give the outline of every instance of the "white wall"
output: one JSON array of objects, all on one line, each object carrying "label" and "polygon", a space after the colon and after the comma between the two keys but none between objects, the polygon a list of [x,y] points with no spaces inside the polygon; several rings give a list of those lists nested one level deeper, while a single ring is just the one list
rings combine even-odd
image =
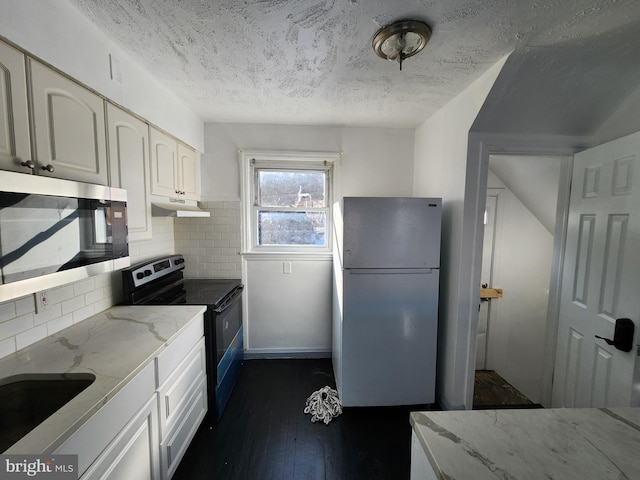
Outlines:
[{"label": "white wall", "polygon": [[467,163],[467,152],[469,131],[474,120],[507,58],[506,56],[416,130],[414,185],[414,195],[443,197],[443,220],[441,266],[441,279],[438,348],[438,369],[436,391],[437,401],[446,409],[464,408],[467,402],[467,388],[466,381],[470,366],[469,361],[470,342],[476,342],[469,333],[470,323],[468,313],[476,299],[471,300],[471,285],[469,281],[471,264],[467,259],[463,260],[464,248],[471,250],[463,237],[463,226],[469,222],[477,222],[476,218],[465,218],[464,204],[466,182],[478,181],[479,166]]},{"label": "white wall", "polygon": [[640,117],[637,112],[640,111],[640,85],[627,98],[600,127],[594,136],[594,145],[599,145],[619,138],[640,131]]},{"label": "white wall", "polygon": [[[494,370],[535,403],[541,403],[541,393],[550,277],[553,251],[553,236],[539,220],[494,173],[490,170],[487,184],[487,188],[502,188],[498,196],[494,255],[493,260],[493,286],[504,290],[503,298],[491,300],[487,365],[487,369]],[[555,181],[556,191],[559,183],[559,171]]]},{"label": "white wall", "polygon": [[[62,71],[116,103],[130,110],[191,145],[199,151],[203,151],[203,123],[183,102],[135,62],[121,49],[97,29],[92,23],[65,0],[3,0],[0,4],[0,35],[35,56]],[[109,54],[118,60],[121,73],[121,83],[111,80]]]},{"label": "white wall", "polygon": [[285,260],[291,263],[291,273],[285,274],[283,270],[284,257],[272,260],[263,259],[246,261],[246,288],[248,295],[246,355],[255,356],[265,356],[274,355],[279,357],[294,356],[330,356],[331,346],[331,331],[332,263],[330,258],[319,260],[306,260],[300,257]]},{"label": "white wall", "polygon": [[[239,150],[344,152],[338,165],[341,195],[366,196],[412,196],[412,188],[414,131],[409,129],[382,129],[245,124],[206,124],[205,129],[205,151],[202,164],[202,187],[203,199],[213,202],[238,203],[240,198]],[[271,255],[245,256],[243,262],[245,289],[245,318],[246,322],[245,339],[246,355],[250,357],[329,356],[331,349],[332,262],[329,256],[317,256],[312,260],[298,255]],[[240,234],[241,225],[229,225],[228,235]],[[283,274],[283,261],[291,261],[291,274]],[[194,235],[183,231],[179,226],[176,235]],[[176,239],[177,244],[186,242],[193,244],[194,240]],[[208,223],[223,222],[214,218]]]},{"label": "white wall", "polygon": [[307,151],[344,152],[339,167],[343,196],[411,196],[413,187],[413,163],[414,131],[410,129],[394,129],[246,124],[205,124],[205,152],[202,158],[202,195],[204,200],[240,199],[240,184],[238,150]]}]

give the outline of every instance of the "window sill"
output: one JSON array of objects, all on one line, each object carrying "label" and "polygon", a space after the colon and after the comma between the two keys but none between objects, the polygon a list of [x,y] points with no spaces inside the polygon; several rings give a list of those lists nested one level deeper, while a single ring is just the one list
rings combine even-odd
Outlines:
[{"label": "window sill", "polygon": [[334,255],[330,252],[308,252],[282,251],[280,252],[241,252],[242,258],[248,260],[268,260],[273,261],[286,260],[294,258],[301,260],[316,261],[331,261]]}]

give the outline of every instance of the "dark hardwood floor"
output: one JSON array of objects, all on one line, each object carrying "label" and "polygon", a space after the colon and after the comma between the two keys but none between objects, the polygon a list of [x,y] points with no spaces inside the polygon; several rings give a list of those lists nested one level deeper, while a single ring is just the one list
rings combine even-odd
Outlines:
[{"label": "dark hardwood floor", "polygon": [[177,480],[233,480],[237,479],[308,480],[320,479],[333,480],[398,480],[409,479],[411,430],[409,422],[409,411],[414,410],[434,409],[435,406],[366,408],[348,408],[329,424],[311,423],[310,416],[303,413],[307,396],[326,385],[336,388],[330,359],[309,360],[247,360],[221,421],[213,425],[203,424],[180,464],[173,478]]}]

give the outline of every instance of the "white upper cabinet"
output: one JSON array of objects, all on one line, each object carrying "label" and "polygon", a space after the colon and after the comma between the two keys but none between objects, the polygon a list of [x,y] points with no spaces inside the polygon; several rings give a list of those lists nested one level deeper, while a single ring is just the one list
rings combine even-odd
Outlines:
[{"label": "white upper cabinet", "polygon": [[151,193],[157,195],[161,195],[174,197],[178,195],[177,182],[177,141],[172,137],[152,127],[151,126],[150,131],[151,159],[151,170],[152,174],[151,189]]},{"label": "white upper cabinet", "polygon": [[28,163],[31,159],[30,154],[28,112],[25,67],[25,58],[22,53],[3,43],[0,43],[0,169],[30,173],[32,163]]},{"label": "white upper cabinet", "polygon": [[102,98],[61,75],[38,63],[30,60],[35,157],[38,174],[79,181],[106,185],[108,181],[104,102]]},{"label": "white upper cabinet", "polygon": [[182,193],[183,198],[197,200],[199,197],[199,163],[196,151],[178,142],[178,166],[179,170],[178,175],[178,180],[179,188]]},{"label": "white upper cabinet", "polygon": [[152,238],[151,205],[149,199],[150,174],[149,145],[149,125],[117,107],[108,103],[107,108],[108,150],[110,174],[110,186],[127,189],[127,208],[129,241],[147,240]]},{"label": "white upper cabinet", "polygon": [[174,138],[152,127],[150,131],[151,157],[151,169],[152,173],[151,190],[152,194],[192,200],[197,200],[199,179],[198,170],[199,164],[196,151],[180,143]]}]

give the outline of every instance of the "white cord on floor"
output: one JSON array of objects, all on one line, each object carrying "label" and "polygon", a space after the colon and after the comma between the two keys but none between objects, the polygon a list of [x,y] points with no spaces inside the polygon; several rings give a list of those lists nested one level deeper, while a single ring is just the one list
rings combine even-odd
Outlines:
[{"label": "white cord on floor", "polygon": [[315,422],[321,420],[326,424],[329,424],[331,420],[342,413],[342,407],[336,390],[326,386],[311,394],[306,401],[306,406],[304,410],[304,414],[312,414],[311,422]]}]

